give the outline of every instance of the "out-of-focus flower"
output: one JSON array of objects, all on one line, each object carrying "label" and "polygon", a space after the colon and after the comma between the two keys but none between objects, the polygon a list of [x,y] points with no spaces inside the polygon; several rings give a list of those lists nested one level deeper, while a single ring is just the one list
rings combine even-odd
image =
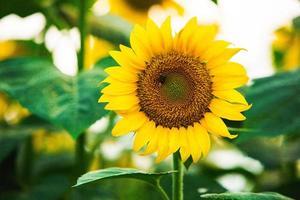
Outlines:
[{"label": "out-of-focus flower", "polygon": [[[18,103],[14,101],[10,101],[10,100],[5,94],[0,92],[0,121],[6,120],[5,121],[10,124],[15,124],[25,117],[27,117],[29,114],[28,110],[24,108]],[[24,47],[21,45],[16,41],[8,40],[10,41],[1,41],[0,44],[0,61],[6,59],[18,56],[24,54]]]},{"label": "out-of-focus flower", "polygon": [[179,33],[173,37],[171,29],[171,21],[168,17],[160,28],[152,20],[148,20],[146,28],[136,25],[131,34],[130,38],[131,48],[120,45],[120,51],[111,51],[111,55],[121,66],[111,67],[105,70],[109,76],[103,82],[110,83],[101,92],[103,93],[98,102],[108,102],[104,109],[115,111],[123,117],[115,126],[112,131],[113,136],[121,136],[133,131],[135,135],[133,150],[138,151],[146,146],[144,154],[150,154],[157,152],[157,161],[160,161],[179,150],[183,162],[191,156],[196,163],[201,157],[205,157],[209,151],[211,143],[210,134],[230,138],[237,137],[229,133],[226,125],[221,118],[236,121],[245,120],[245,116],[240,113],[250,108],[244,97],[235,89],[247,83],[248,79],[245,69],[242,65],[229,60],[242,49],[229,47],[230,43],[222,40],[214,40],[218,29],[213,25],[198,25],[197,18],[192,18]]},{"label": "out-of-focus flower", "polygon": [[284,71],[294,69],[300,66],[300,30],[296,30],[293,26],[287,26],[285,27],[279,28],[279,29],[275,31],[275,39],[273,42],[272,46],[273,52],[274,64],[277,70],[282,71]]},{"label": "out-of-focus flower", "polygon": [[34,133],[33,142],[34,150],[39,153],[54,154],[61,152],[70,152],[74,151],[75,147],[75,143],[74,141],[68,133],[64,132],[49,132],[43,129],[39,129]]},{"label": "out-of-focus flower", "polygon": [[21,46],[15,41],[0,41],[0,60],[2,60],[13,57],[19,55],[23,52]]},{"label": "out-of-focus flower", "polygon": [[89,35],[86,39],[85,45],[86,50],[85,61],[85,68],[87,69],[91,69],[96,62],[101,58],[109,55],[108,54],[108,53],[111,49],[112,51],[114,47],[112,44],[105,40]]},{"label": "out-of-focus flower", "polygon": [[[109,1],[110,11],[111,13],[122,17],[126,19],[131,22],[136,23],[144,24],[146,21],[148,17],[148,12],[152,6],[158,6],[164,9],[174,9],[179,15],[183,15],[184,11],[183,7],[173,0],[107,0]],[[105,0],[101,0],[99,1],[103,1]]]}]

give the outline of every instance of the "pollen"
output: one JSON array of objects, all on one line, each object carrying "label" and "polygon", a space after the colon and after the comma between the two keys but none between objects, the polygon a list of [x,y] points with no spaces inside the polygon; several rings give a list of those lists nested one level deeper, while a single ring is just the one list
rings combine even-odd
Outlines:
[{"label": "pollen", "polygon": [[198,58],[175,51],[170,51],[170,52],[154,56],[146,64],[146,68],[139,75],[137,87],[137,95],[139,99],[139,104],[142,111],[152,120],[158,125],[169,128],[176,127],[178,128],[182,126],[187,127],[191,125],[195,122],[199,122],[207,110],[210,103],[213,97],[212,92],[212,83],[211,78],[205,66],[205,63],[201,62]]}]

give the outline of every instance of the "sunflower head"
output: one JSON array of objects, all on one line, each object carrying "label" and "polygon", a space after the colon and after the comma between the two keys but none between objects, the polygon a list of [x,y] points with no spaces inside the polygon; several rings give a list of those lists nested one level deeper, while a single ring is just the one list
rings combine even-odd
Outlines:
[{"label": "sunflower head", "polygon": [[159,28],[153,21],[148,20],[145,30],[137,24],[133,30],[130,38],[131,48],[120,45],[120,51],[111,51],[111,56],[118,62],[120,66],[111,67],[105,70],[109,76],[102,82],[110,83],[101,92],[103,93],[98,102],[107,102],[106,109],[115,111],[123,117],[117,123],[111,133],[115,136],[120,136],[132,132],[136,133],[132,149],[138,151],[144,147],[144,154],[149,154],[157,152],[157,161],[164,159],[169,155],[179,150],[183,162],[191,156],[194,162],[207,155],[210,148],[210,134],[223,137],[234,138],[235,136],[230,134],[222,119],[235,120],[240,121],[246,118],[240,113],[250,108],[244,97],[235,89],[247,83],[248,78],[242,65],[229,61],[232,56],[242,49],[238,48],[230,48],[228,42],[214,39],[218,28],[213,25],[198,25],[196,18],[191,19],[180,32],[173,36],[170,24],[170,18],[167,18]]}]

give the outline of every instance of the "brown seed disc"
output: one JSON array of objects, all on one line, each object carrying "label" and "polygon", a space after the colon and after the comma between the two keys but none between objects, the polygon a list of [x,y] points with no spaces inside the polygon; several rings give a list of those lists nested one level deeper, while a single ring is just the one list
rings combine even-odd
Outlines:
[{"label": "brown seed disc", "polygon": [[199,122],[207,110],[213,96],[212,93],[212,81],[204,63],[201,62],[198,58],[183,54],[176,51],[170,51],[170,52],[152,57],[150,61],[146,63],[146,68],[139,75],[137,94],[140,101],[141,110],[152,120],[158,125],[169,128],[176,127],[187,127],[195,122]]}]

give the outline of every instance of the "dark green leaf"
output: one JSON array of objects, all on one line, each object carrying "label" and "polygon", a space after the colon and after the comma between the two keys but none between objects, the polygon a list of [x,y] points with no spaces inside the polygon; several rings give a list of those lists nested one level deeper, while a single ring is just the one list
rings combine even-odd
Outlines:
[{"label": "dark green leaf", "polygon": [[218,0],[210,0],[213,2],[217,5],[218,4]]},{"label": "dark green leaf", "polygon": [[114,59],[110,56],[109,56],[102,58],[96,62],[95,66],[96,68],[100,68],[104,69],[111,66],[116,66],[118,65]]},{"label": "dark green leaf", "polygon": [[73,187],[81,186],[82,185],[91,183],[106,179],[121,178],[130,178],[145,181],[155,186],[156,186],[159,179],[163,176],[168,175],[174,173],[174,171],[165,172],[157,173],[149,173],[141,171],[136,169],[124,168],[106,168],[106,169],[89,172],[83,175],[77,180],[77,184]]},{"label": "dark green leaf", "polygon": [[70,77],[63,74],[53,66],[51,62],[41,58],[18,58],[0,62],[0,90],[3,90],[18,101],[31,112],[39,116],[56,125],[64,128],[76,138],[81,133],[98,119],[107,113],[103,108],[103,104],[98,104],[99,92],[100,88],[98,86],[99,81],[104,79],[105,73],[99,68],[84,72],[74,77]]},{"label": "dark green leaf", "polygon": [[116,16],[108,15],[104,16],[91,18],[91,33],[92,33],[99,37],[109,41],[114,44],[118,45],[120,44],[127,45],[127,47],[130,43],[129,42],[129,38],[132,27],[132,25],[125,21],[123,19]]},{"label": "dark green leaf", "polygon": [[193,160],[191,156],[184,162],[185,169],[186,168],[188,170],[190,166],[193,162]]},{"label": "dark green leaf", "polygon": [[293,25],[296,30],[300,31],[300,16],[299,16],[293,19]]},{"label": "dark green leaf", "polygon": [[272,192],[256,193],[247,193],[240,192],[236,193],[230,193],[212,194],[205,194],[200,196],[204,199],[211,200],[271,200],[269,199],[276,200],[291,200],[291,198],[286,197],[280,194]]},{"label": "dark green leaf", "polygon": [[274,136],[284,134],[296,133],[300,128],[300,109],[296,109],[300,107],[300,70],[278,74],[270,77],[254,80],[254,84],[244,90],[247,100],[253,105],[251,109],[245,113],[247,118],[243,124],[243,128],[245,129],[256,130],[252,132],[240,134],[238,140],[243,140],[247,138],[251,138],[257,136]]},{"label": "dark green leaf", "polygon": [[0,127],[0,164],[2,160],[6,158],[6,156],[18,146],[29,134],[32,130],[27,128],[12,127],[8,128]]}]

